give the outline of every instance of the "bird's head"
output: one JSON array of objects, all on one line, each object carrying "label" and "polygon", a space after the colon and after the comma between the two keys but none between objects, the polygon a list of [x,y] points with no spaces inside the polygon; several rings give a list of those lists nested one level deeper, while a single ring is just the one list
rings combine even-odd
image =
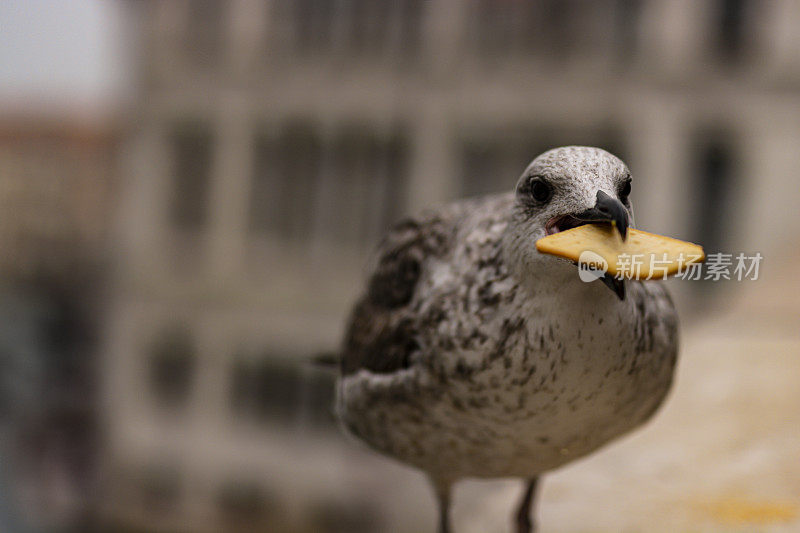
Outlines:
[{"label": "bird's head", "polygon": [[[569,146],[549,150],[535,158],[525,170],[517,183],[515,195],[514,246],[523,262],[541,262],[542,258],[535,248],[535,243],[539,238],[591,222],[602,222],[613,224],[622,237],[626,238],[628,228],[633,226],[633,212],[629,197],[631,190],[631,176],[628,168],[619,158],[604,150],[592,147]],[[608,277],[604,282],[621,298],[625,295],[623,283]]]}]

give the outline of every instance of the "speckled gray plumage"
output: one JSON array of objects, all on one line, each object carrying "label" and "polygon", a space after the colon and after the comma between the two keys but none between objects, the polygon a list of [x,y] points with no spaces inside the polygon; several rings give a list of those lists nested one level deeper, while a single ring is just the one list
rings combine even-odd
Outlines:
[{"label": "speckled gray plumage", "polygon": [[[670,386],[677,353],[677,316],[663,283],[629,282],[627,299],[620,301],[601,282],[582,283],[572,263],[536,252],[535,243],[550,218],[592,207],[598,189],[614,196],[629,170],[619,159],[597,148],[567,147],[544,153],[524,171],[515,192],[459,202],[399,223],[380,244],[366,291],[353,309],[342,351],[342,373],[337,392],[337,413],[348,430],[375,449],[426,471],[436,482],[445,485],[464,477],[533,477],[586,454],[646,421],[662,402]],[[529,175],[543,176],[556,187],[553,199],[546,207],[530,204],[524,189]]]}]

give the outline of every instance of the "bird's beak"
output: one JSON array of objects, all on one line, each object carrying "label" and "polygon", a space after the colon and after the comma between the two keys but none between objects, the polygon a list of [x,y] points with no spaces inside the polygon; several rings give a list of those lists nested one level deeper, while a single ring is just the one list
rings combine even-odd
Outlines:
[{"label": "bird's beak", "polygon": [[624,280],[605,274],[600,279],[606,286],[614,292],[621,301],[625,299],[626,292],[625,289],[625,284]]},{"label": "bird's beak", "polygon": [[624,205],[618,200],[613,198],[601,190],[598,190],[596,196],[596,203],[594,207],[572,216],[580,220],[595,222],[610,222],[616,227],[623,241],[626,239],[629,222],[627,210]]},{"label": "bird's beak", "polygon": [[[584,221],[599,222],[610,222],[615,226],[623,241],[626,239],[629,222],[628,213],[624,205],[618,200],[613,198],[604,192],[599,190],[596,195],[596,203],[594,207],[573,216],[576,218]],[[621,300],[625,299],[625,282],[607,274],[599,279]]]}]

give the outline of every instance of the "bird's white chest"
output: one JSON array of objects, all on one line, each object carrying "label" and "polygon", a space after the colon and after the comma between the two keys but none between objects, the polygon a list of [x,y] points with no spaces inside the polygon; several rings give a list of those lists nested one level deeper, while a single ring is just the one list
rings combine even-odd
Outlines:
[{"label": "bird's white chest", "polygon": [[[447,397],[440,405],[442,423],[451,425],[454,432],[469,427],[469,435],[459,444],[471,449],[464,456],[473,458],[466,467],[474,470],[470,475],[498,476],[531,473],[550,469],[592,451],[611,439],[637,426],[661,403],[671,381],[672,366],[662,361],[658,350],[645,352],[637,348],[637,329],[641,320],[632,301],[621,302],[598,282],[595,286],[577,287],[577,294],[554,293],[521,303],[516,315],[526,318],[519,324],[501,320],[493,326],[500,341],[494,352],[481,354],[483,365],[470,372],[459,370],[457,357],[451,375],[464,377],[451,381]],[[569,299],[578,298],[579,306]]]}]

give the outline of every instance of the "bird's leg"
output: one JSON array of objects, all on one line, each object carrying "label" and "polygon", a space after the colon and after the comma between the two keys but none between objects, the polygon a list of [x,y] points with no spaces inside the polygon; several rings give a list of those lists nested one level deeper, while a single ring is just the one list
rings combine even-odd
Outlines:
[{"label": "bird's leg", "polygon": [[449,492],[445,495],[440,495],[438,500],[439,512],[439,516],[438,533],[451,533],[450,520],[450,496]]},{"label": "bird's leg", "polygon": [[434,479],[431,479],[436,496],[439,515],[438,529],[438,533],[451,533],[450,520],[450,513],[451,491],[452,483],[446,481]]},{"label": "bird's leg", "polygon": [[528,481],[522,498],[519,504],[516,514],[517,533],[533,533],[536,528],[535,520],[532,519],[532,514],[536,493],[538,478],[533,478]]}]

